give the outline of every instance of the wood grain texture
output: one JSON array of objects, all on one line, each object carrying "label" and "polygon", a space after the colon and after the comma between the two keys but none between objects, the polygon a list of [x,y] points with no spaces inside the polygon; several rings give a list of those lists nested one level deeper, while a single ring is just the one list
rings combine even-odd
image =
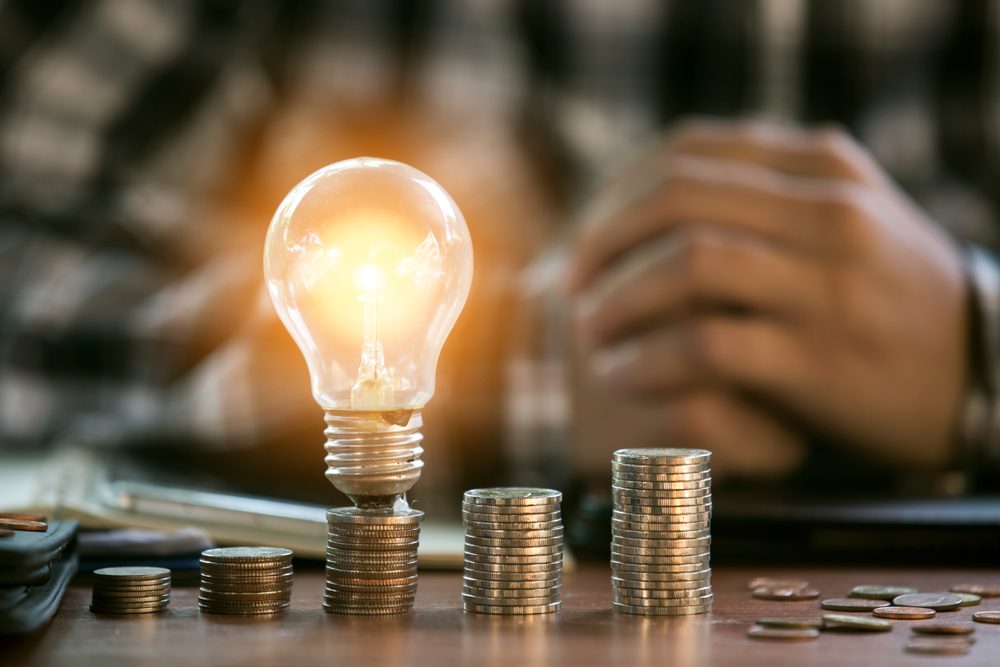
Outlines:
[{"label": "wood grain texture", "polygon": [[[745,633],[756,617],[820,617],[819,601],[777,602],[752,599],[746,585],[753,575],[806,578],[827,597],[843,597],[858,584],[910,585],[925,591],[946,590],[950,585],[963,582],[1000,583],[1000,571],[964,570],[934,571],[883,569],[810,569],[720,568],[714,572],[715,610],[707,615],[679,619],[625,616],[612,611],[610,569],[586,565],[564,579],[562,612],[546,616],[502,617],[467,614],[461,610],[461,577],[459,573],[422,572],[414,612],[386,618],[341,617],[322,612],[323,572],[318,568],[296,572],[292,611],[272,619],[249,619],[199,614],[196,587],[174,587],[170,609],[155,616],[117,617],[97,616],[89,612],[90,587],[72,586],[54,622],[44,631],[26,640],[0,642],[0,665],[132,665],[176,667],[194,665],[395,665],[457,665],[533,667],[560,665],[851,665],[927,665],[935,658],[903,652],[912,621],[895,621],[892,633],[864,634],[826,632],[816,641],[787,643],[750,640]],[[968,656],[936,658],[950,665],[1000,665],[1000,625],[976,624],[977,642]],[[937,617],[941,620],[970,620],[974,611],[1000,608],[1000,597]]]}]

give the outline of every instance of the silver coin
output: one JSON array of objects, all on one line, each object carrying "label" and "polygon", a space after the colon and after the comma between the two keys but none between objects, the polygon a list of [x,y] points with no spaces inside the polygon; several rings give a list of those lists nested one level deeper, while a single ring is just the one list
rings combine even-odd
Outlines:
[{"label": "silver coin", "polygon": [[694,498],[711,498],[712,494],[711,488],[707,487],[703,488],[671,490],[673,489],[649,489],[651,490],[626,488],[614,485],[612,487],[613,496],[617,497],[671,499]]},{"label": "silver coin", "polygon": [[279,563],[261,562],[262,563],[252,562],[219,563],[202,560],[199,562],[201,571],[238,574],[243,574],[251,576],[285,573],[283,572],[292,571],[293,567],[290,563],[283,564]]},{"label": "silver coin", "polygon": [[683,598],[671,598],[667,599],[659,598],[645,598],[621,595],[619,591],[615,591],[613,595],[613,600],[615,603],[638,607],[701,607],[712,602],[713,597],[711,593],[701,597]]},{"label": "silver coin", "polygon": [[472,545],[482,547],[505,548],[520,548],[563,547],[563,540],[561,537],[553,538],[512,538],[502,539],[478,538],[467,535],[465,539],[466,545]]},{"label": "silver coin", "polygon": [[626,472],[619,470],[613,470],[613,482],[660,482],[673,483],[696,482],[705,482],[711,480],[711,472],[708,470],[700,472],[688,473],[673,473],[666,471],[654,473],[644,473]]},{"label": "silver coin", "polygon": [[501,564],[471,561],[467,557],[464,563],[466,571],[509,573],[550,572],[561,571],[562,563],[562,559],[544,563],[512,564]]},{"label": "silver coin", "polygon": [[169,569],[153,567],[110,567],[95,570],[93,574],[96,581],[108,581],[113,582],[130,581],[169,581],[171,573]]},{"label": "silver coin", "polygon": [[563,538],[563,528],[561,525],[557,528],[542,530],[534,530],[530,531],[518,530],[502,530],[480,529],[467,526],[465,532],[467,537],[472,537],[492,539],[542,539]]},{"label": "silver coin", "polygon": [[710,566],[710,554],[691,556],[634,556],[612,553],[613,566],[626,569],[630,566],[649,568],[645,571],[664,571],[658,569],[684,565],[694,567],[700,566],[700,570]]},{"label": "silver coin", "polygon": [[530,606],[540,606],[550,604],[559,601],[559,597],[558,593],[554,595],[531,597],[516,598],[482,597],[468,594],[463,592],[462,599],[464,603],[476,605],[503,606],[513,606],[517,607]]},{"label": "silver coin", "polygon": [[651,586],[657,583],[668,582],[691,582],[709,578],[711,574],[711,569],[707,568],[699,570],[675,572],[644,572],[624,570],[613,568],[612,571],[613,577],[636,582]]},{"label": "silver coin", "polygon": [[141,606],[161,604],[169,602],[170,598],[168,593],[163,595],[159,595],[131,598],[118,598],[94,595],[92,599],[93,606],[107,607],[119,605],[125,606],[132,605]]},{"label": "silver coin", "polygon": [[629,538],[618,535],[613,535],[613,544],[623,547],[632,548],[697,548],[710,546],[711,542],[711,537],[690,538],[686,539],[634,538]]},{"label": "silver coin", "polygon": [[327,509],[327,522],[333,524],[342,524],[349,523],[371,525],[412,525],[420,523],[425,515],[422,511],[410,509],[400,510],[396,509],[380,510],[363,509],[354,507],[342,507]]},{"label": "silver coin", "polygon": [[521,606],[517,607],[509,606],[487,605],[468,603],[463,603],[463,609],[468,612],[492,614],[527,615],[558,612],[561,608],[561,601],[543,605]]},{"label": "silver coin", "polygon": [[712,590],[711,586],[693,589],[647,589],[625,588],[614,588],[615,594],[621,598],[640,598],[654,600],[683,600],[691,598],[703,598],[711,594]]},{"label": "silver coin", "polygon": [[215,614],[249,616],[281,613],[290,610],[290,604],[286,603],[272,606],[267,606],[247,608],[240,608],[220,607],[208,604],[199,603],[199,610],[202,612]]},{"label": "silver coin", "polygon": [[400,561],[411,560],[417,557],[417,548],[385,550],[356,550],[340,547],[328,546],[326,550],[329,558],[341,558],[368,561],[380,561],[382,562],[390,560]]},{"label": "silver coin", "polygon": [[694,512],[711,506],[712,500],[711,494],[695,498],[662,498],[631,496],[627,496],[617,491],[613,491],[613,502],[619,507],[627,507],[629,512],[633,506],[644,506],[677,508],[686,507],[697,508]]},{"label": "silver coin", "polygon": [[478,513],[463,511],[462,515],[464,521],[469,521],[499,525],[533,523],[558,521],[561,520],[561,512],[559,511],[545,513],[517,514],[498,514]]},{"label": "silver coin", "polygon": [[[475,521],[471,520],[463,520],[463,523],[467,530],[484,531],[508,531],[524,535],[526,533],[536,533],[544,534],[550,531],[554,531],[562,528],[562,524],[561,520],[540,522],[520,523],[507,523],[501,524]],[[530,536],[539,536],[534,534]]]},{"label": "silver coin", "polygon": [[336,567],[327,564],[327,578],[331,580],[336,579],[364,579],[372,581],[396,580],[415,575],[417,570],[416,566],[382,570],[368,570],[360,568]]},{"label": "silver coin", "polygon": [[554,503],[539,505],[515,505],[511,506],[501,505],[485,505],[476,503],[462,502],[462,511],[467,512],[494,515],[507,516],[509,515],[549,513],[561,511],[561,503]]},{"label": "silver coin", "polygon": [[495,564],[504,565],[546,565],[562,563],[563,559],[562,553],[536,556],[487,556],[465,552],[465,559],[467,563]]},{"label": "silver coin", "polygon": [[118,599],[145,597],[158,595],[169,594],[171,590],[171,586],[159,586],[154,588],[121,590],[114,590],[102,589],[95,586],[93,589],[93,595]]},{"label": "silver coin", "polygon": [[249,586],[243,585],[229,586],[223,585],[222,586],[201,584],[201,590],[209,590],[222,593],[283,593],[290,594],[292,587],[291,583],[278,586],[263,586],[255,585]]},{"label": "silver coin", "polygon": [[621,588],[636,588],[644,590],[689,590],[695,588],[703,588],[710,585],[711,580],[710,576],[705,576],[701,578],[689,580],[675,580],[657,581],[637,580],[626,577],[612,576],[612,585]]},{"label": "silver coin", "polygon": [[410,545],[419,543],[419,534],[407,536],[388,536],[390,535],[369,537],[365,536],[347,536],[332,533],[328,535],[328,541],[333,541],[347,543],[363,547],[379,545]]},{"label": "silver coin", "polygon": [[498,487],[496,488],[475,489],[464,492],[464,501],[470,503],[488,505],[543,505],[555,502],[559,502],[563,499],[561,492],[549,489],[508,487]]},{"label": "silver coin", "polygon": [[325,612],[343,615],[389,615],[401,613],[406,613],[412,610],[412,604],[406,607],[394,608],[372,609],[366,608],[362,609],[332,605],[324,603],[323,607]]},{"label": "silver coin", "polygon": [[653,542],[702,540],[711,538],[711,530],[688,531],[624,530],[613,528],[612,533],[613,538],[627,541],[624,543],[629,543],[633,541]]},{"label": "silver coin", "polygon": [[474,588],[481,590],[511,590],[542,589],[555,587],[561,585],[561,576],[556,576],[550,579],[519,581],[507,581],[485,580],[474,576],[475,573],[465,573],[463,577],[463,586]]},{"label": "silver coin", "polygon": [[613,482],[613,488],[621,489],[627,491],[664,491],[669,492],[711,490],[711,479],[706,479],[698,481],[653,481],[623,480],[615,479]]},{"label": "silver coin", "polygon": [[166,609],[167,605],[136,608],[102,607],[91,604],[90,610],[94,613],[121,615],[156,613],[160,612]]},{"label": "silver coin", "polygon": [[645,465],[685,465],[705,463],[710,463],[713,454],[708,450],[698,449],[672,448],[627,448],[618,450],[613,454],[612,461],[620,463],[639,463]]},{"label": "silver coin", "polygon": [[466,568],[464,572],[464,579],[474,579],[478,581],[517,582],[544,581],[557,579],[561,579],[562,570],[561,566],[547,570],[535,571],[514,571],[510,572],[474,570]]},{"label": "silver coin", "polygon": [[710,524],[706,522],[691,524],[670,524],[635,522],[624,522],[617,520],[612,521],[612,535],[632,536],[645,533],[652,535],[665,535],[670,536],[688,534],[696,534],[702,536],[711,536]]},{"label": "silver coin", "polygon": [[711,520],[711,506],[660,506],[638,505],[630,505],[626,506],[616,506],[615,509],[620,511],[624,510],[633,515],[633,520],[646,520],[651,516],[663,516],[672,515],[677,523],[690,523],[707,522]]},{"label": "silver coin", "polygon": [[527,597],[543,597],[547,596],[558,595],[561,589],[561,584],[558,583],[550,586],[538,586],[530,588],[484,587],[478,585],[478,582],[463,581],[463,592],[473,595],[484,597],[522,598]]},{"label": "silver coin", "polygon": [[658,616],[679,616],[703,614],[711,612],[712,608],[712,603],[703,605],[688,607],[653,607],[633,606],[625,604],[613,603],[613,607],[617,612],[635,615]]},{"label": "silver coin", "polygon": [[416,584],[418,577],[415,573],[408,576],[400,577],[393,579],[368,579],[352,577],[327,577],[327,584],[332,584],[340,586],[354,586],[370,588],[379,587],[389,587],[399,585],[407,585]]},{"label": "silver coin", "polygon": [[211,562],[227,563],[236,562],[290,561],[293,555],[291,550],[281,548],[265,547],[229,547],[227,548],[215,548],[206,550],[201,553],[201,558]]},{"label": "silver coin", "polygon": [[[705,528],[709,525],[710,516],[699,518],[691,516],[691,512],[682,512],[664,511],[648,512],[632,506],[625,508],[614,508],[612,515],[613,522],[656,524],[692,524],[703,523]],[[662,529],[676,530],[680,529],[672,526]]]},{"label": "silver coin", "polygon": [[612,476],[624,473],[629,474],[673,474],[671,475],[684,474],[710,473],[711,469],[710,464],[699,464],[670,466],[650,465],[629,464],[612,462]]},{"label": "silver coin", "polygon": [[213,587],[222,586],[272,586],[291,585],[294,579],[292,574],[256,578],[248,577],[237,577],[215,576],[209,575],[203,572],[200,578],[202,585],[208,585]]},{"label": "silver coin", "polygon": [[495,557],[512,556],[551,556],[563,553],[562,545],[551,547],[483,547],[473,544],[465,543],[465,553],[470,554],[475,554],[479,556],[491,556]]},{"label": "silver coin", "polygon": [[617,560],[625,559],[632,562],[637,558],[652,559],[660,561],[660,559],[689,558],[703,559],[710,556],[710,548],[706,546],[690,548],[645,548],[623,547],[612,543],[611,550],[612,556]]}]

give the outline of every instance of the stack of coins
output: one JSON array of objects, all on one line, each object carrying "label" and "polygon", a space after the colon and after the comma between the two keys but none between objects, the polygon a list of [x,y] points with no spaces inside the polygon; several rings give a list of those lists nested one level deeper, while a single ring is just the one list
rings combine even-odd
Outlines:
[{"label": "stack of coins", "polygon": [[494,614],[538,614],[558,611],[561,605],[560,596],[563,555],[563,531],[560,508],[562,494],[555,490],[527,488],[472,489],[464,494],[463,515],[466,530],[463,602],[465,611]]},{"label": "stack of coins", "polygon": [[666,449],[623,449],[614,453],[612,465],[613,478],[612,577],[615,608],[622,613],[675,616],[710,612],[713,597],[710,580],[711,453],[704,450]]},{"label": "stack of coins", "polygon": [[417,555],[419,540],[419,525],[425,514],[417,510],[368,510],[356,508],[338,508],[328,510],[327,584],[323,607],[327,612],[345,614],[380,615],[407,612],[412,609],[417,586]]},{"label": "stack of coins", "polygon": [[168,606],[170,597],[171,573],[168,569],[152,567],[112,567],[95,570],[94,575],[94,583],[90,610],[97,613],[124,614],[135,614],[159,612]]},{"label": "stack of coins", "polygon": [[205,550],[201,555],[201,585],[199,593],[199,608],[204,612],[220,614],[243,615],[271,614],[289,610],[293,573],[292,560],[293,552],[287,549],[264,547],[234,547]]}]

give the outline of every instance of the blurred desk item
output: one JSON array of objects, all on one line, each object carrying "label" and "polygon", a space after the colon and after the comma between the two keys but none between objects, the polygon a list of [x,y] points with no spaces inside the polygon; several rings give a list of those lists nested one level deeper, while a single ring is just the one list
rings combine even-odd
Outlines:
[{"label": "blurred desk item", "polygon": [[18,532],[0,540],[0,635],[29,633],[44,625],[54,614],[78,565],[74,539],[78,529],[75,521],[51,521],[44,532]]},{"label": "blurred desk item", "polygon": [[[205,617],[197,612],[197,588],[174,587],[169,610],[143,618],[97,617],[89,612],[90,589],[74,585],[50,628],[28,641],[0,644],[0,652],[12,656],[5,665],[72,665],[80,667],[127,663],[147,667],[192,665],[426,665],[436,667],[451,665],[542,667],[594,665],[625,665],[631,667],[686,665],[928,665],[926,658],[903,652],[910,633],[907,622],[896,622],[893,632],[856,634],[828,631],[812,642],[782,643],[748,639],[746,633],[756,618],[820,617],[819,601],[777,602],[752,599],[746,583],[756,576],[806,579],[828,596],[844,596],[859,582],[914,586],[926,591],[943,590],[961,581],[1000,582],[997,570],[918,570],[858,568],[722,568],[712,571],[716,602],[711,614],[682,618],[633,617],[612,612],[610,571],[604,566],[586,566],[564,576],[562,612],[514,618],[463,613],[461,573],[421,572],[414,612],[388,617],[362,618],[325,614],[321,607],[325,583],[322,569],[296,571],[291,611],[271,620]],[[1000,651],[1000,627],[976,624],[977,642],[961,665],[995,665]],[[974,611],[1000,608],[1000,598],[986,598],[981,605],[947,613],[949,621],[969,621]]]},{"label": "blurred desk item", "polygon": [[[30,512],[79,521],[81,527],[102,529],[137,528],[159,531],[174,531],[189,527],[197,528],[219,545],[249,544],[290,548],[299,557],[325,560],[327,536],[326,508],[281,500],[197,490],[116,478],[93,451],[69,448],[45,454],[4,455],[0,463],[0,512]],[[419,558],[420,567],[461,569],[464,557],[464,532],[460,524],[427,522],[422,525]]]}]

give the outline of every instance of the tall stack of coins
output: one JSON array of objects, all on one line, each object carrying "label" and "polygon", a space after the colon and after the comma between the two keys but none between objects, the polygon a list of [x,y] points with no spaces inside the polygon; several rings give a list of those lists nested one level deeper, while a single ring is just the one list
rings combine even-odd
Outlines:
[{"label": "tall stack of coins", "polygon": [[94,613],[125,614],[136,614],[160,612],[168,606],[170,597],[171,573],[169,569],[150,567],[112,567],[95,570],[91,609]]},{"label": "tall stack of coins", "polygon": [[292,560],[293,552],[287,549],[264,547],[234,547],[211,549],[202,552],[200,561],[201,575],[201,585],[199,593],[199,607],[202,612],[237,615],[254,615],[278,613],[289,610],[293,573]]},{"label": "tall stack of coins", "polygon": [[337,508],[328,510],[327,584],[323,607],[328,612],[343,614],[380,615],[406,612],[412,609],[417,586],[417,554],[419,539],[419,525],[425,514],[417,510],[370,510],[355,508]]},{"label": "tall stack of coins", "polygon": [[710,612],[713,598],[710,580],[711,453],[705,450],[665,449],[623,449],[614,453],[612,465],[613,478],[612,571],[615,609],[623,613],[676,616]]},{"label": "tall stack of coins", "polygon": [[553,490],[526,488],[473,489],[464,494],[463,515],[466,530],[463,602],[465,611],[495,614],[538,614],[558,611],[561,605],[560,596],[563,555],[563,531],[560,508],[562,493]]}]

